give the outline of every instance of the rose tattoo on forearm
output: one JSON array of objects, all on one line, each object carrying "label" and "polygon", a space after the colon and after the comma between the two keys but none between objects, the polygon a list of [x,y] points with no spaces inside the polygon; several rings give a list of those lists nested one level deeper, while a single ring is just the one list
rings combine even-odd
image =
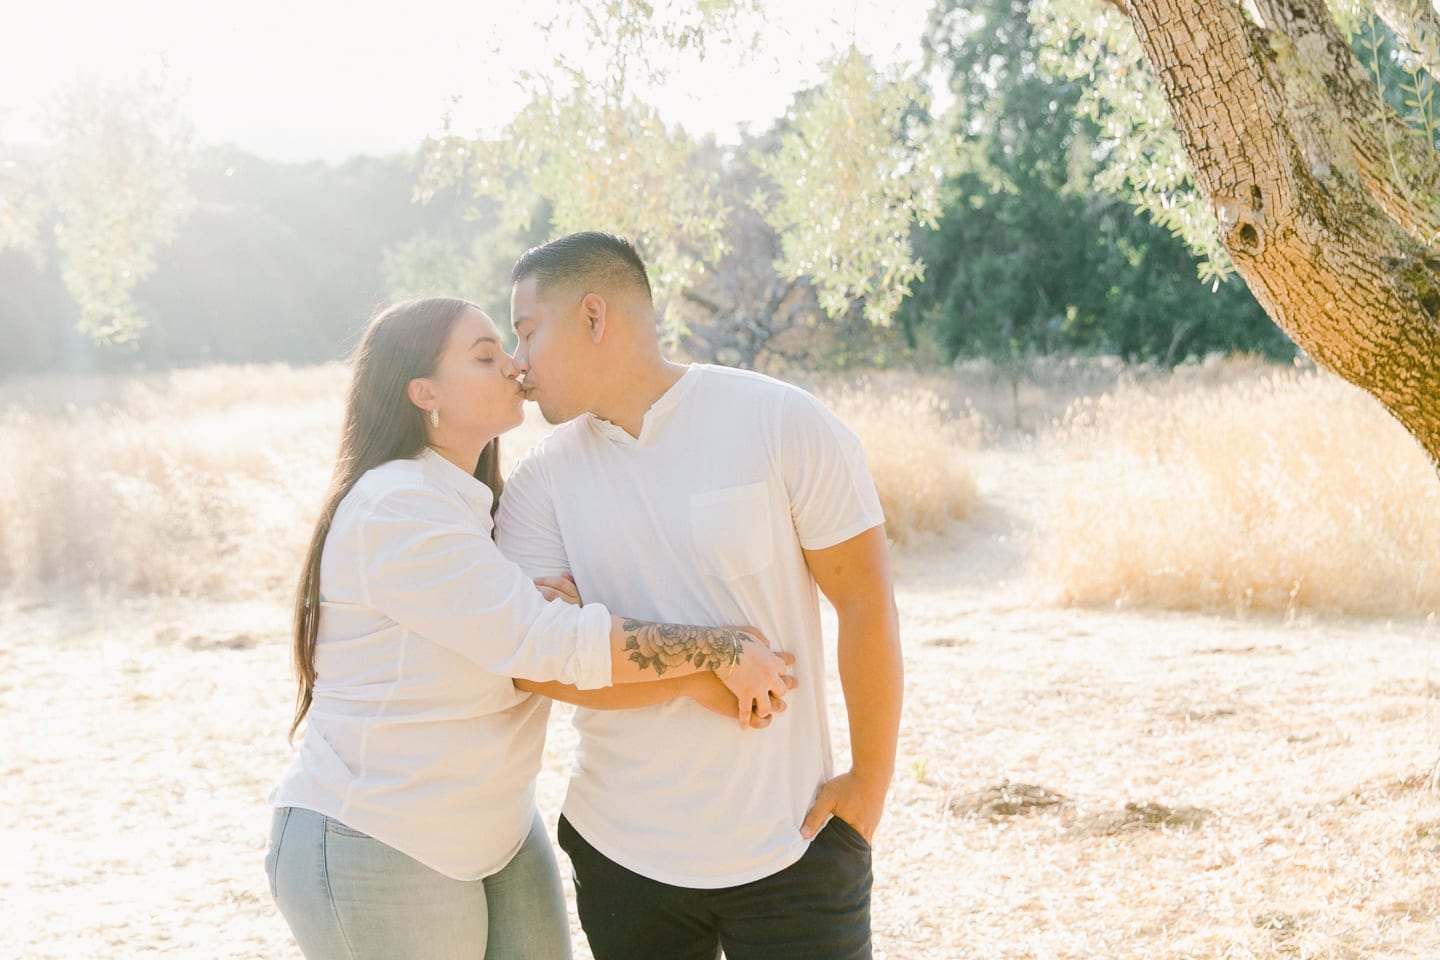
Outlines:
[{"label": "rose tattoo on forearm", "polygon": [[662,675],[669,669],[689,662],[699,669],[712,670],[739,662],[747,635],[741,631],[728,628],[711,628],[642,621],[628,618],[621,623],[626,635],[625,650],[629,652],[629,660],[637,664],[641,670],[653,668],[657,675]]}]

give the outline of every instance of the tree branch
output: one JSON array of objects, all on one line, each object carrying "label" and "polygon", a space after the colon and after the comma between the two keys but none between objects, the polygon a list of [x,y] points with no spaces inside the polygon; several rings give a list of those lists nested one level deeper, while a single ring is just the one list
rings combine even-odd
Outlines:
[{"label": "tree branch", "polygon": [[[1396,223],[1422,244],[1431,245],[1440,237],[1440,169],[1433,146],[1393,111],[1377,89],[1323,3],[1297,4],[1275,0],[1256,0],[1256,8],[1270,28],[1264,36],[1272,53],[1267,72],[1286,101],[1288,119],[1303,141],[1315,142],[1314,160],[1325,167],[1356,170],[1368,191]],[[1335,140],[1341,131],[1350,148]]]},{"label": "tree branch", "polygon": [[[1356,128],[1375,125],[1375,111],[1362,98],[1373,96],[1323,0],[1257,0],[1265,28],[1252,24],[1236,0],[1122,0],[1165,96],[1200,188],[1214,208],[1224,244],[1242,277],[1270,316],[1318,362],[1376,396],[1440,461],[1440,421],[1432,399],[1440,394],[1440,251],[1434,239],[1439,210],[1421,208],[1411,187],[1384,182],[1384,168],[1370,151],[1385,139]],[[1434,183],[1438,172],[1432,155],[1421,184]]]}]

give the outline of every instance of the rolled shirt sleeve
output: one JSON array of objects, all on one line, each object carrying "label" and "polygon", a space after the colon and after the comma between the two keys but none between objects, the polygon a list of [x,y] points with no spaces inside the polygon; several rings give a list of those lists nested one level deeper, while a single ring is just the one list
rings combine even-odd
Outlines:
[{"label": "rolled shirt sleeve", "polygon": [[611,684],[610,612],[600,603],[581,606],[544,599],[525,572],[502,555],[483,523],[440,492],[420,485],[393,491],[371,504],[370,514],[360,526],[363,602],[432,642],[454,650],[493,674],[539,681],[557,681],[590,690]]}]

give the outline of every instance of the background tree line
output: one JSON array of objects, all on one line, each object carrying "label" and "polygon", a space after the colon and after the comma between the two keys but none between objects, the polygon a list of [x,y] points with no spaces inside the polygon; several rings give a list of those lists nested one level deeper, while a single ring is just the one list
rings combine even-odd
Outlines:
[{"label": "background tree line", "polygon": [[[70,271],[93,244],[76,243],[75,207],[90,202],[74,181],[52,182],[57,203],[29,208],[28,242],[0,246],[0,373],[274,361],[305,363],[337,358],[378,303],[412,293],[450,291],[473,298],[503,322],[508,313],[508,266],[521,251],[559,230],[612,224],[641,236],[643,248],[677,293],[665,302],[673,343],[694,358],[756,367],[786,361],[814,368],[978,356],[1107,353],[1170,364],[1218,349],[1290,357],[1294,349],[1239,282],[1200,282],[1204,258],[1163,225],[1096,185],[1104,159],[1103,131],[1081,105],[1083,85],[1041,68],[1042,50],[1020,0],[941,1],[924,37],[928,64],[946,76],[955,103],[934,117],[916,77],[881,77],[854,53],[836,59],[827,85],[798,95],[792,110],[771,129],[732,146],[692,140],[638,106],[594,117],[602,151],[646,144],[646,155],[666,160],[653,169],[618,165],[611,184],[577,182],[568,158],[443,135],[410,156],[356,157],[340,165],[276,163],[227,146],[193,151],[183,175],[184,202],[145,265],[121,262],[116,280],[144,331],[133,339],[101,337]],[[586,122],[585,85],[624,81],[579,77],[571,100],[539,89],[508,142],[554,143],[546,132]],[[842,193],[815,172],[833,157],[910,169],[915,181],[903,197]],[[819,282],[807,259],[828,234],[851,236],[851,251],[831,258],[844,283]],[[9,183],[42,183],[54,156],[10,151],[4,159]],[[687,209],[651,203],[667,193],[667,176],[702,185]],[[94,142],[100,121],[72,102],[72,146]],[[634,28],[609,40],[637,58],[654,37]],[[870,143],[853,133],[856,105],[874,105]],[[923,209],[921,214],[862,233],[888,209]],[[932,166],[900,154],[908,138],[936,151]],[[818,201],[839,212],[832,219],[811,216]],[[128,177],[137,164],[107,160]],[[621,88],[606,103],[627,103]]]}]

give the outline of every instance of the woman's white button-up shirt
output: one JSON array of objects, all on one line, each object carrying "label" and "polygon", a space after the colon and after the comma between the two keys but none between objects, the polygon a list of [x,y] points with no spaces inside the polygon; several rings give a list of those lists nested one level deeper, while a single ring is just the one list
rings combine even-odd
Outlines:
[{"label": "woman's white button-up shirt", "polygon": [[321,558],[321,616],[315,654],[317,680],[297,759],[270,797],[274,807],[299,806],[330,816],[456,879],[485,877],[505,865],[523,841],[532,823],[534,780],[540,766],[549,700],[515,690],[511,676],[597,688],[612,682],[607,608],[545,601],[521,570],[502,556],[492,538],[490,488],[429,449],[417,459],[389,462],[366,473],[338,506]]}]

